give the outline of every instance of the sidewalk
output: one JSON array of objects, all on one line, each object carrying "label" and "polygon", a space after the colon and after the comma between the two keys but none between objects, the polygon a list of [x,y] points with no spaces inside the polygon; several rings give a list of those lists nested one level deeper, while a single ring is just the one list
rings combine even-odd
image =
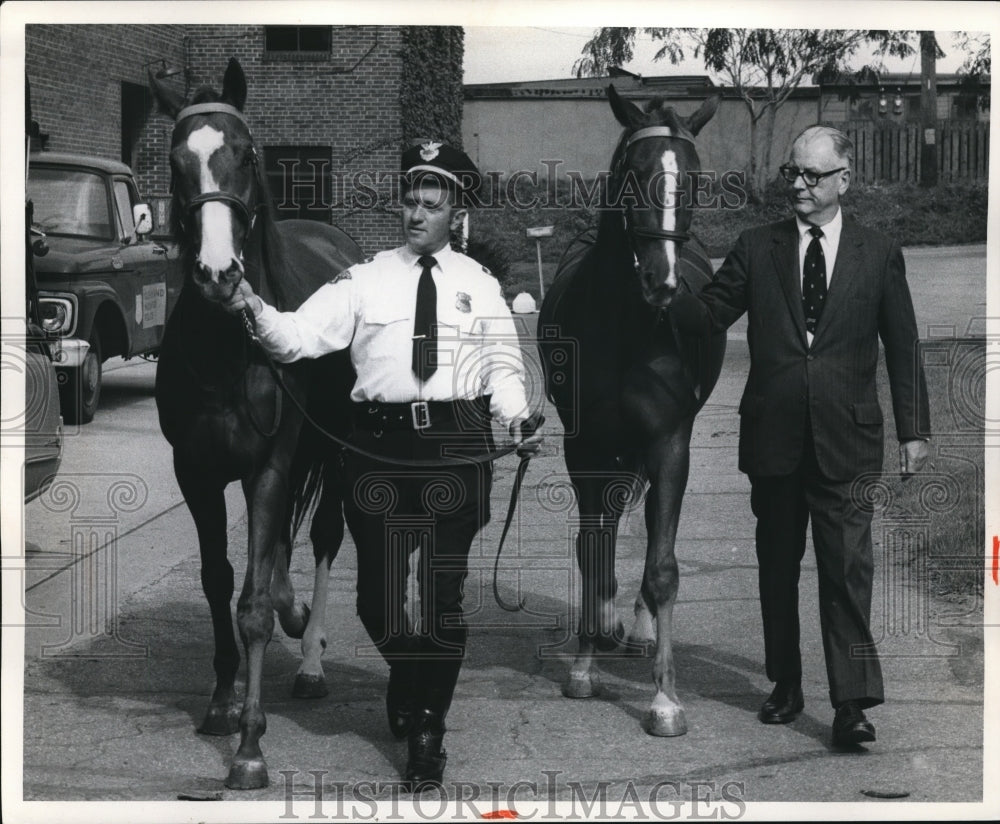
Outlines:
[{"label": "sidewalk", "polygon": [[[499,582],[505,601],[526,597],[526,613],[503,613],[492,600],[492,566],[516,460],[498,463],[493,500],[494,518],[473,550],[465,598],[472,627],[469,652],[449,719],[447,781],[475,784],[488,799],[490,783],[533,782],[562,800],[592,794],[607,781],[608,813],[614,814],[627,787],[640,790],[641,799],[659,781],[734,783],[742,801],[873,801],[862,792],[907,793],[906,802],[979,801],[982,793],[983,687],[982,629],[980,612],[942,627],[941,605],[917,602],[928,621],[900,627],[894,620],[896,604],[880,597],[887,574],[876,546],[876,599],[873,621],[885,672],[888,702],[870,713],[880,738],[863,753],[840,753],[829,746],[831,715],[818,625],[815,563],[808,549],[800,586],[806,711],[788,727],[764,727],[754,715],[770,686],[764,674],[748,482],[736,469],[737,405],[749,363],[745,341],[731,340],[722,379],[694,427],[690,480],[676,544],[682,579],[675,617],[678,688],[691,730],[679,739],[650,738],[639,725],[652,697],[650,660],[616,659],[601,666],[606,693],[596,700],[572,701],[560,691],[572,655],[578,579],[572,552],[573,515],[561,457],[557,415],[549,408],[545,454],[531,462],[517,520],[501,560]],[[396,781],[405,767],[405,746],[390,737],[384,719],[385,665],[373,654],[354,610],[355,552],[348,537],[332,572],[325,664],[330,695],[315,701],[293,700],[289,693],[299,659],[298,644],[277,631],[266,658],[263,693],[269,728],[262,742],[272,781],[267,789],[237,794],[221,784],[238,739],[196,735],[213,683],[211,633],[195,555],[189,555],[121,604],[120,636],[148,648],[148,656],[130,659],[43,658],[30,643],[26,652],[24,782],[25,799],[173,801],[180,795],[204,799],[285,801],[288,779],[304,794],[316,785],[308,771],[325,771],[325,782]],[[628,619],[642,571],[645,541],[641,510],[625,520],[618,552],[619,610]],[[300,541],[293,557],[293,579],[300,598],[311,597],[312,550]],[[242,518],[229,534],[238,590],[245,562],[246,521]],[[894,597],[919,591],[920,582],[898,580],[883,589]],[[171,523],[178,540],[194,530],[180,509]],[[304,795],[294,813],[307,819],[314,801]],[[100,652],[100,644],[77,652]]]}]

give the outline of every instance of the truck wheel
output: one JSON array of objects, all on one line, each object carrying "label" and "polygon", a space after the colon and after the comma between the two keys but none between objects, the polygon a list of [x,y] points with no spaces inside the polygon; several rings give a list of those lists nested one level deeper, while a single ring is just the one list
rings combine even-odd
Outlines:
[{"label": "truck wheel", "polygon": [[76,425],[86,424],[92,421],[99,403],[102,374],[102,354],[99,334],[95,332],[91,337],[88,353],[81,367],[62,370],[60,385],[61,409],[64,420],[67,424]]}]

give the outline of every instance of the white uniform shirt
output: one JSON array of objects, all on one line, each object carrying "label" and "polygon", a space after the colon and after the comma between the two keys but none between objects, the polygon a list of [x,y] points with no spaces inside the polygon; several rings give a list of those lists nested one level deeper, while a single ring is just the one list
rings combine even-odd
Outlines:
[{"label": "white uniform shirt", "polygon": [[266,304],[256,321],[262,344],[272,357],[284,363],[349,347],[357,378],[351,394],[352,401],[406,402],[469,399],[491,394],[491,414],[503,425],[529,414],[523,383],[523,367],[516,329],[497,280],[473,260],[446,247],[434,255],[437,262],[432,271],[437,293],[438,368],[428,381],[422,383],[411,370],[414,315],[418,281],[422,270],[416,254],[405,246],[380,253],[364,263],[353,266],[314,293],[294,312],[281,313]]},{"label": "white uniform shirt", "polygon": [[[835,264],[843,224],[842,217],[842,212],[839,207],[834,217],[826,224],[819,227],[824,231],[820,241],[824,256],[827,288],[829,289]],[[805,222],[796,215],[799,237],[799,258],[800,292],[801,288],[807,250],[812,237],[809,231],[812,225]],[[813,338],[813,334],[807,331],[807,341],[811,345]]]}]

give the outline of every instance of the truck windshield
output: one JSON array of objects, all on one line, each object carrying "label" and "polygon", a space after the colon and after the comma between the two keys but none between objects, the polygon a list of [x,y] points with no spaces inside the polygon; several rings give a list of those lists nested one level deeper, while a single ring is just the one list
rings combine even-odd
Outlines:
[{"label": "truck windshield", "polygon": [[47,234],[93,237],[107,240],[112,238],[112,225],[105,183],[100,176],[84,171],[31,166],[28,183],[28,195],[34,206],[34,225]]}]

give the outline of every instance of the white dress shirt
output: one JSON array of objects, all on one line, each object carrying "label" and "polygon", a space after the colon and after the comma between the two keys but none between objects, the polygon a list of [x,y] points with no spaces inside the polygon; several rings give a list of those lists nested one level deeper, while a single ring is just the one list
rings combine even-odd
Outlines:
[{"label": "white dress shirt", "polygon": [[280,312],[266,304],[256,319],[261,342],[271,356],[284,363],[349,347],[357,378],[350,397],[355,401],[401,402],[467,400],[491,394],[491,414],[505,427],[516,417],[529,416],[523,381],[524,371],[516,329],[498,282],[481,264],[447,246],[433,255],[437,262],[432,271],[437,293],[438,368],[428,381],[422,382],[410,371],[416,292],[421,270],[417,255],[404,246],[378,255],[345,271],[315,292],[294,312]]},{"label": "white dress shirt", "polygon": [[[838,250],[843,223],[842,212],[839,207],[834,217],[827,223],[819,227],[823,232],[823,236],[819,239],[824,256],[827,288],[829,289]],[[800,217],[796,216],[796,220],[799,234],[799,262],[800,294],[802,290],[802,283],[807,249],[813,238],[809,231],[814,224],[805,223]],[[813,334],[807,331],[807,340],[810,345],[813,340]]]}]

